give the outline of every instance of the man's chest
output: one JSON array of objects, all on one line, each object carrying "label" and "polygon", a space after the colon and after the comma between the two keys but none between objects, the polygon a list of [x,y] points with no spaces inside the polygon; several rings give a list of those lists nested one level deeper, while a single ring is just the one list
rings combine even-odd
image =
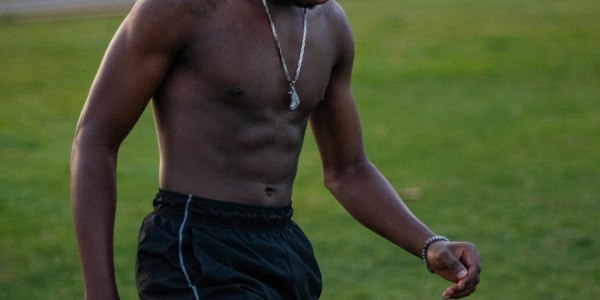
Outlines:
[{"label": "man's chest", "polygon": [[303,48],[303,31],[301,19],[297,20],[297,26],[281,26],[277,36],[273,35],[268,19],[263,15],[261,21],[247,22],[221,22],[202,29],[182,54],[177,66],[194,75],[208,87],[234,95],[243,96],[249,99],[265,100],[282,98],[291,90],[290,83],[297,78],[295,89],[305,106],[314,107],[324,96],[336,59],[335,45],[329,31],[318,28],[319,22],[308,22],[305,41]]}]

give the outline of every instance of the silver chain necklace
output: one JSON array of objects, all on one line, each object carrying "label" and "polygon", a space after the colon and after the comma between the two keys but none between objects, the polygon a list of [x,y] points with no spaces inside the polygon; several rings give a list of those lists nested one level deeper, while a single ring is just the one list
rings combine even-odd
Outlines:
[{"label": "silver chain necklace", "polygon": [[293,111],[298,107],[300,103],[300,99],[298,94],[296,90],[296,83],[299,78],[300,73],[303,61],[307,32],[307,10],[308,9],[304,8],[303,19],[304,17],[303,26],[303,34],[301,47],[299,56],[297,69],[295,74],[295,78],[292,80],[288,70],[281,45],[269,8],[267,4],[267,0],[262,0],[263,4],[269,20],[271,27],[273,36],[277,47],[279,52],[280,59],[282,63],[284,72],[290,88],[288,92],[290,96],[290,103],[289,108]]}]

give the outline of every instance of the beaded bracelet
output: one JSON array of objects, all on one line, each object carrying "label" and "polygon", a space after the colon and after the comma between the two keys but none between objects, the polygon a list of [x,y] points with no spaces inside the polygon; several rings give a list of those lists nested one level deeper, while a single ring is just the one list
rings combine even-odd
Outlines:
[{"label": "beaded bracelet", "polygon": [[439,236],[437,235],[428,239],[425,243],[421,253],[421,257],[423,261],[425,267],[430,273],[434,273],[434,272],[429,263],[427,259],[427,255],[428,249],[430,246],[432,244],[439,241],[444,241],[449,242],[449,239],[443,236]]}]

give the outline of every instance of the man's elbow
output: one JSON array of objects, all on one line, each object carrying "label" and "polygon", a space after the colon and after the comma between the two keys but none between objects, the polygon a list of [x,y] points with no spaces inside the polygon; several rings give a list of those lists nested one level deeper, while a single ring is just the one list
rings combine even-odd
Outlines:
[{"label": "man's elbow", "polygon": [[335,191],[340,184],[340,179],[336,176],[335,172],[326,170],[324,171],[323,180],[324,185],[331,193],[335,193]]},{"label": "man's elbow", "polygon": [[101,131],[85,126],[79,126],[76,130],[72,145],[70,164],[71,170],[76,169],[94,162],[105,161],[116,161],[118,150],[120,146],[120,142]]},{"label": "man's elbow", "polygon": [[365,157],[341,165],[337,167],[324,167],[323,172],[323,178],[324,184],[327,189],[334,194],[341,188],[347,185],[348,183],[353,181],[357,176],[361,176],[362,172],[371,164]]},{"label": "man's elbow", "polygon": [[72,155],[78,152],[89,150],[96,153],[103,152],[112,153],[117,152],[123,139],[119,133],[114,130],[99,128],[99,126],[87,125],[80,125],[77,126],[74,137],[72,147]]}]

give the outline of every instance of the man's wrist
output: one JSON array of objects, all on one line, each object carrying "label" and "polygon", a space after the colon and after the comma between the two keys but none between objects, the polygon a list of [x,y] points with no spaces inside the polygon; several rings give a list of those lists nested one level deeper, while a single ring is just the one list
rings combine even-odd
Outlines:
[{"label": "man's wrist", "polygon": [[430,238],[425,242],[421,252],[421,257],[423,261],[424,266],[430,273],[434,273],[433,269],[431,267],[427,258],[427,254],[430,246],[434,243],[441,241],[449,242],[449,239],[443,236],[436,235]]}]

